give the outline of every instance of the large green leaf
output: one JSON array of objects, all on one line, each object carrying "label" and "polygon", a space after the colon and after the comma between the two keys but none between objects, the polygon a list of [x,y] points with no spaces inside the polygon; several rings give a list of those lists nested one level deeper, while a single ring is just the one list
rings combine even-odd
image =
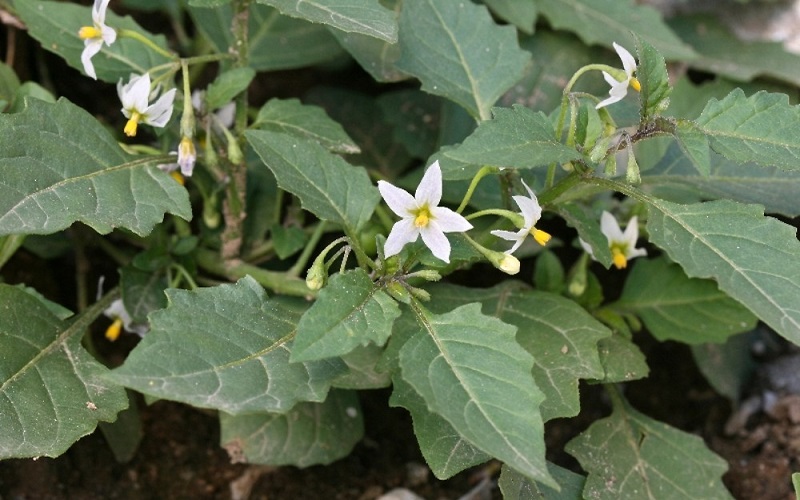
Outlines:
[{"label": "large green leaf", "polygon": [[533,34],[534,27],[538,12],[536,1],[522,2],[515,0],[485,0],[484,3],[501,19],[509,23],[514,25],[521,31],[528,34]]},{"label": "large green leaf", "polygon": [[111,302],[112,296],[98,303],[75,321],[65,321],[53,314],[43,302],[20,288],[0,283],[0,400],[0,459],[19,457],[58,456],[65,452],[75,441],[92,432],[100,421],[114,421],[118,412],[129,404],[124,389],[103,379],[108,370],[81,347],[81,339],[89,324],[86,318],[93,318]]},{"label": "large green leaf", "polygon": [[635,410],[619,396],[615,396],[612,415],[595,422],[588,429],[567,444],[566,451],[576,457],[584,469],[589,473],[583,493],[584,498],[616,500],[621,498],[640,499],[731,499],[720,478],[727,468],[726,462],[706,448],[700,437],[680,431],[646,416]]},{"label": "large green leaf", "polygon": [[647,226],[651,241],[667,251],[671,259],[679,263],[690,277],[711,278],[716,280],[720,289],[744,305],[781,335],[795,343],[800,344],[800,243],[797,239],[796,229],[773,218],[763,216],[763,207],[756,205],[745,205],[726,200],[686,205],[678,205],[663,200],[649,199],[650,211]]},{"label": "large green leaf", "polygon": [[[341,48],[325,26],[282,15],[277,10],[265,5],[251,4],[249,8],[249,66],[259,71],[299,68],[323,62],[344,54]],[[233,9],[229,4],[214,8],[189,7],[189,11],[196,25],[218,52],[227,53],[230,47],[234,47],[235,41],[230,28],[233,17]]]},{"label": "large green leaf", "polygon": [[361,268],[334,275],[329,282],[320,292],[316,301],[303,316],[297,326],[297,335],[292,348],[291,362],[328,358],[346,354],[360,345],[376,344],[383,345],[391,333],[392,323],[401,314],[397,304],[381,287],[373,282],[365,271]]},{"label": "large green leaf", "polygon": [[750,40],[743,40],[732,33],[714,16],[703,15],[700,16],[677,17],[670,20],[669,25],[687,44],[691,45],[699,56],[691,60],[690,64],[695,68],[741,81],[748,81],[758,76],[773,77],[796,85],[800,83],[800,56],[786,51],[781,43]]},{"label": "large green leaf", "polygon": [[479,304],[470,304],[441,315],[415,309],[421,326],[400,350],[401,375],[425,401],[431,411],[441,416],[465,439],[478,449],[499,459],[528,477],[549,485],[555,485],[546,468],[544,456],[543,422],[538,410],[544,396],[535,384],[531,374],[533,359],[514,339],[516,328],[481,313]]},{"label": "large green leaf", "polygon": [[581,500],[586,478],[569,470],[548,462],[548,469],[560,487],[560,491],[541,485],[531,481],[512,469],[505,466],[502,467],[498,485],[503,495],[504,500]]},{"label": "large green leaf", "polygon": [[475,131],[460,145],[447,151],[445,157],[453,158],[457,161],[472,164],[475,172],[483,165],[502,167],[529,168],[556,163],[566,162],[580,158],[581,154],[573,148],[565,146],[556,140],[556,135],[551,121],[541,112],[535,112],[523,106],[515,105],[511,108],[493,108],[493,120],[482,122]]},{"label": "large green leaf", "polygon": [[713,281],[688,278],[679,266],[669,263],[667,259],[662,258],[651,260],[637,260],[626,281],[620,300],[611,307],[639,315],[651,333],[660,340],[675,340],[690,344],[725,341],[731,335],[749,330],[755,326],[756,318],[740,304],[721,292]]},{"label": "large green leaf", "polygon": [[400,31],[399,42],[402,53],[396,65],[399,69],[419,78],[425,91],[445,97],[461,105],[475,118],[485,120],[490,118],[490,110],[499,97],[522,76],[525,66],[530,59],[530,54],[520,49],[516,37],[516,31],[510,26],[501,27],[495,24],[485,6],[478,6],[470,2],[455,2],[451,0],[418,0],[404,3],[400,19]]},{"label": "large green leaf", "polygon": [[316,23],[322,23],[346,32],[363,34],[393,43],[397,41],[397,24],[393,11],[385,8],[379,2],[372,0],[257,0],[258,3],[267,4],[280,10],[283,14]]},{"label": "large green leaf", "polygon": [[351,154],[360,152],[359,148],[347,134],[340,124],[331,119],[321,107],[303,104],[297,99],[271,99],[259,109],[253,127],[276,132],[280,132],[298,137],[312,139],[334,152]]},{"label": "large green leaf", "polygon": [[[28,33],[40,43],[42,47],[64,58],[69,65],[83,72],[81,54],[84,48],[84,41],[77,36],[81,27],[92,25],[91,7],[67,2],[41,1],[22,1],[15,4],[18,13],[28,27]],[[98,79],[108,82],[116,82],[120,79],[128,79],[131,73],[144,74],[154,67],[166,63],[169,59],[131,38],[118,36],[116,41],[110,47],[104,44],[102,49],[92,60]],[[106,24],[115,29],[126,29],[141,33],[163,49],[167,48],[165,36],[149,34],[129,17],[120,17],[109,9],[106,14]]]},{"label": "large green leaf", "polygon": [[0,115],[0,234],[47,234],[59,231],[80,220],[102,234],[118,227],[126,228],[140,235],[146,235],[162,220],[165,212],[170,212],[188,220],[192,217],[186,190],[154,165],[160,157],[138,159],[125,153],[107,130],[85,111],[63,98],[53,105],[33,98],[26,101],[26,107],[21,113]]},{"label": "large green leaf", "polygon": [[672,144],[661,160],[652,168],[642,172],[642,189],[657,196],[674,202],[691,203],[714,199],[730,199],[744,203],[757,203],[765,206],[767,212],[793,217],[800,215],[800,172],[782,170],[776,167],[764,167],[751,163],[735,163],[716,153],[710,154],[710,168],[708,176],[700,176],[693,163],[676,144]]},{"label": "large green leaf", "polygon": [[641,100],[640,117],[643,122],[661,114],[667,107],[669,103],[669,96],[672,90],[669,84],[669,78],[664,58],[655,48],[642,38],[637,36],[636,42],[638,61],[636,76],[641,85]]},{"label": "large green leaf", "polygon": [[313,141],[301,139],[281,133],[257,130],[246,131],[246,137],[254,149],[277,179],[279,186],[299,197],[304,207],[318,217],[342,225],[352,237],[370,218],[380,198],[378,190],[371,182],[365,170],[351,165],[339,157],[328,152],[324,147]]},{"label": "large green leaf", "polygon": [[517,327],[516,341],[535,359],[532,374],[537,385],[546,397],[540,408],[544,420],[577,415],[579,408],[578,379],[603,379],[603,371],[598,352],[598,341],[611,335],[610,331],[574,302],[554,294],[536,291],[519,282],[509,281],[503,284],[487,289],[468,288],[452,285],[435,285],[428,289],[432,295],[431,309],[437,312],[444,311],[473,302],[479,302],[485,312],[506,323]]},{"label": "large green leaf", "polygon": [[634,47],[633,32],[653,46],[667,59],[691,59],[695,55],[692,49],[680,40],[661,19],[659,13],[649,6],[635,5],[633,0],[537,0],[541,14],[548,19],[554,28],[569,30],[576,34],[585,42],[589,44],[599,43],[611,48],[614,41],[630,49]]},{"label": "large green leaf", "polygon": [[339,360],[289,364],[290,345],[303,307],[288,299],[267,299],[261,286],[249,276],[234,284],[192,291],[167,290],[169,307],[151,314],[151,330],[130,354],[125,363],[110,374],[112,380],[152,396],[185,402],[194,406],[217,409],[234,415],[250,412],[286,412],[299,402],[306,401],[319,402],[325,399],[332,379],[345,369]]},{"label": "large green leaf", "polygon": [[754,162],[767,166],[774,166],[787,170],[800,170],[800,106],[789,105],[788,95],[760,92],[747,98],[742,90],[736,89],[723,99],[710,101],[697,121],[698,126],[709,136],[711,147],[717,152],[729,159],[739,163]]},{"label": "large green leaf", "polygon": [[348,455],[354,446],[363,436],[363,416],[356,392],[333,389],[323,403],[300,403],[287,413],[253,413],[237,416],[220,413],[221,443],[228,451],[234,461],[278,466],[289,465],[300,467],[330,463]]}]

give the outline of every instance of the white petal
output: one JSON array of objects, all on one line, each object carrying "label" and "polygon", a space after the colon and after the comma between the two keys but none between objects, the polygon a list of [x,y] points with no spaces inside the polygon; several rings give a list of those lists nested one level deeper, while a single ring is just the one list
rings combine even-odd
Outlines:
[{"label": "white petal", "polygon": [[88,39],[85,42],[85,47],[81,55],[81,59],[85,73],[92,78],[96,80],[97,78],[95,70],[91,58],[101,50],[102,44],[102,40]]},{"label": "white petal", "polygon": [[135,110],[141,113],[148,108],[148,97],[150,90],[150,82],[149,73],[139,77],[132,76],[130,81],[122,90],[122,103],[124,108],[130,110]]},{"label": "white petal", "polygon": [[525,226],[528,230],[536,224],[540,218],[542,210],[536,200],[523,196],[514,196],[512,197],[520,209],[525,223]]},{"label": "white petal", "polygon": [[629,221],[624,232],[622,236],[624,240],[628,243],[630,249],[634,247],[638,238],[638,220],[637,216],[633,216]]},{"label": "white petal", "polygon": [[439,227],[435,223],[431,223],[420,231],[424,244],[430,249],[434,256],[447,263],[449,263],[449,258],[451,247],[447,238]]},{"label": "white petal", "polygon": [[631,77],[636,69],[636,62],[634,58],[628,50],[614,42],[613,46],[622,61],[623,67],[628,77]]},{"label": "white petal", "polygon": [[648,254],[647,253],[646,249],[642,248],[637,248],[629,247],[627,252],[626,259],[630,259],[641,256],[645,256]]},{"label": "white petal", "polygon": [[[508,241],[516,241],[520,239],[520,231],[516,232],[509,231],[503,230],[491,230],[490,234]],[[523,240],[527,233],[524,229],[521,231]]]},{"label": "white petal", "polygon": [[583,240],[579,238],[579,242],[583,249],[593,258],[594,258],[593,249],[590,245]]},{"label": "white petal", "polygon": [[596,105],[596,109],[600,109],[601,108],[617,102],[618,102],[623,99],[624,96],[612,96],[602,101]]},{"label": "white petal", "polygon": [[415,193],[415,198],[419,206],[421,206],[427,203],[431,208],[437,206],[441,200],[442,192],[442,176],[440,167],[438,161],[435,161],[427,170],[422,178],[420,183]]},{"label": "white petal", "polygon": [[461,215],[450,209],[445,207],[433,207],[431,210],[431,223],[435,224],[442,232],[464,232],[473,228],[472,224]]},{"label": "white petal", "polygon": [[144,123],[157,127],[164,127],[171,117],[173,110],[173,106],[176,90],[177,89],[171,89],[163,95],[151,106],[149,106],[144,114]]},{"label": "white petal", "polygon": [[394,224],[388,236],[384,246],[384,257],[387,258],[399,253],[406,244],[416,241],[420,232],[411,219],[402,219]]},{"label": "white petal", "polygon": [[109,46],[115,42],[117,35],[116,31],[114,29],[104,25],[102,26],[101,35],[104,42]]},{"label": "white petal", "polygon": [[604,71],[602,73],[604,78],[609,85],[613,88],[619,84],[620,82],[608,73]]},{"label": "white petal", "polygon": [[104,24],[105,21],[106,11],[110,0],[95,0],[92,11],[92,15],[94,23],[100,25]]},{"label": "white petal", "polygon": [[625,240],[616,218],[612,214],[604,210],[601,217],[601,231],[608,239],[609,243],[616,242],[622,242]]},{"label": "white petal", "polygon": [[404,218],[413,217],[412,211],[418,208],[416,201],[409,193],[402,189],[397,187],[386,181],[378,181],[378,188],[384,200],[390,209],[397,215]]}]

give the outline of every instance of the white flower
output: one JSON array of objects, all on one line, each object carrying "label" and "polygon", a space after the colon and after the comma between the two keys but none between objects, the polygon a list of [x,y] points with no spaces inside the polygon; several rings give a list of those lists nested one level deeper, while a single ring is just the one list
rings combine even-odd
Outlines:
[{"label": "white flower", "polygon": [[108,340],[112,341],[116,340],[119,336],[121,328],[130,333],[135,333],[142,336],[148,332],[149,328],[147,325],[139,324],[134,324],[131,317],[125,308],[122,299],[115,299],[108,308],[104,310],[104,315],[112,319],[113,321],[104,334]]},{"label": "white flower", "polygon": [[128,121],[124,129],[125,134],[129,136],[136,136],[138,122],[144,123],[156,127],[164,127],[171,118],[176,89],[172,89],[163,94],[154,104],[149,105],[150,93],[150,78],[148,73],[141,76],[132,75],[128,84],[123,85],[121,79],[117,85],[118,94],[123,105],[122,112]]},{"label": "white flower", "polygon": [[115,42],[117,34],[115,30],[105,25],[105,17],[108,4],[110,0],[95,0],[92,11],[93,26],[85,26],[80,29],[78,34],[80,38],[84,40],[85,47],[81,56],[81,60],[86,74],[96,80],[97,79],[94,67],[91,60],[101,49],[104,41],[109,46]]},{"label": "white flower", "polygon": [[390,209],[401,218],[392,228],[384,246],[384,256],[388,258],[399,253],[406,244],[414,242],[421,235],[424,243],[432,252],[434,256],[449,264],[450,244],[444,232],[465,232],[473,227],[464,217],[450,209],[438,206],[442,195],[442,179],[440,167],[437,160],[429,167],[418,186],[414,196],[403,190],[385,181],[378,181],[379,191]]},{"label": "white flower", "polygon": [[186,177],[190,177],[192,175],[196,159],[196,152],[194,144],[191,138],[184,136],[181,140],[178,149],[178,164],[181,170],[181,174]]},{"label": "white flower", "polygon": [[536,196],[526,183],[522,182],[530,197],[520,196],[512,196],[521,211],[520,214],[524,221],[524,225],[520,230],[516,232],[501,230],[494,230],[490,233],[500,238],[510,241],[514,241],[513,246],[504,253],[511,254],[518,249],[528,235],[532,235],[539,244],[544,246],[551,238],[550,234],[535,228],[535,224],[539,221],[542,211]]},{"label": "white flower", "polygon": [[619,76],[623,80],[618,80],[607,72],[603,71],[604,78],[611,87],[609,93],[610,97],[596,105],[596,110],[617,102],[621,100],[626,96],[628,87],[631,86],[637,91],[641,91],[641,85],[634,75],[637,68],[635,58],[623,47],[614,42],[613,45],[623,64],[624,72],[620,72]]},{"label": "white flower", "polygon": [[[216,126],[220,125],[225,128],[232,128],[235,118],[236,102],[229,102],[218,109],[214,114],[217,120],[218,121],[212,125]],[[195,110],[204,115],[207,113],[204,103],[204,96],[205,92],[198,90],[192,91],[191,100],[192,104]]]},{"label": "white flower", "polygon": [[[635,248],[636,242],[638,238],[638,220],[635,215],[630,219],[624,233],[620,228],[619,224],[613,215],[607,211],[603,211],[601,218],[601,231],[607,238],[612,255],[613,264],[618,269],[624,269],[627,265],[627,261],[636,257],[648,255],[644,248]],[[580,243],[586,252],[594,258],[593,251],[591,247],[581,239]]]}]

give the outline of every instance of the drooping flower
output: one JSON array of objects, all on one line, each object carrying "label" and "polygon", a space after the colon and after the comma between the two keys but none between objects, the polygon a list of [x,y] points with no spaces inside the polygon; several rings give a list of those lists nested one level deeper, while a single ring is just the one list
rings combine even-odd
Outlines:
[{"label": "drooping flower", "polygon": [[87,26],[81,27],[78,33],[79,37],[84,40],[85,47],[81,56],[81,60],[86,74],[96,80],[97,76],[91,59],[100,51],[104,42],[109,46],[115,42],[117,34],[115,30],[105,24],[106,11],[110,0],[95,0],[92,10],[92,14],[93,26]]},{"label": "drooping flower", "polygon": [[603,71],[604,78],[611,87],[609,93],[610,97],[602,101],[596,105],[596,110],[622,100],[627,94],[627,90],[629,86],[638,92],[641,90],[641,84],[634,75],[637,68],[636,62],[632,55],[623,47],[614,42],[613,46],[621,60],[624,70],[619,72],[615,77],[607,72]]},{"label": "drooping flower", "polygon": [[146,72],[143,76],[132,75],[128,84],[123,85],[122,80],[117,83],[118,94],[123,106],[121,111],[128,120],[125,126],[124,131],[127,136],[135,136],[139,122],[156,127],[164,127],[172,116],[176,89],[172,89],[163,94],[154,104],[150,105],[150,75]]},{"label": "drooping flower", "polygon": [[522,182],[529,195],[528,197],[522,196],[512,196],[521,211],[520,213],[524,222],[523,226],[516,232],[501,230],[496,230],[490,231],[493,235],[506,240],[514,242],[513,246],[504,253],[511,254],[518,249],[528,235],[532,235],[539,244],[543,246],[551,239],[551,235],[534,227],[539,220],[542,212],[537,198],[528,185],[523,180]]},{"label": "drooping flower", "polygon": [[190,177],[192,175],[196,159],[196,150],[192,139],[186,136],[181,139],[178,149],[178,164],[181,170],[181,174],[186,177]]},{"label": "drooping flower", "polygon": [[115,299],[108,308],[104,310],[104,315],[113,320],[112,324],[108,327],[105,333],[106,338],[111,341],[115,341],[119,336],[122,329],[130,333],[135,333],[142,336],[150,330],[147,324],[135,324],[124,306],[122,299]]},{"label": "drooping flower", "polygon": [[[618,269],[624,269],[627,265],[627,261],[636,257],[647,255],[647,251],[642,248],[635,248],[636,242],[638,238],[638,219],[635,215],[630,219],[624,232],[621,229],[615,217],[607,211],[603,211],[601,218],[601,231],[606,237],[611,251],[613,264]],[[593,249],[585,242],[581,239],[580,242],[585,251],[594,258]]]},{"label": "drooping flower", "polygon": [[436,257],[449,264],[451,245],[444,233],[453,232],[465,232],[473,227],[464,217],[448,208],[438,206],[442,195],[442,176],[440,167],[437,160],[428,168],[415,192],[414,196],[386,181],[378,181],[378,188],[384,200],[392,211],[402,219],[392,226],[384,247],[384,256],[388,258],[399,253],[406,244],[416,241],[420,235],[424,243]]}]

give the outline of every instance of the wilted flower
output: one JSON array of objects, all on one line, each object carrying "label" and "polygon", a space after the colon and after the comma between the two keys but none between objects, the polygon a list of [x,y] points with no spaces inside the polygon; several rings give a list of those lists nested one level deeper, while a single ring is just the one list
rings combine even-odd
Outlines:
[{"label": "wilted flower", "polygon": [[634,75],[637,68],[636,62],[632,55],[623,47],[614,42],[613,45],[623,64],[624,71],[619,71],[613,76],[607,72],[603,71],[604,78],[611,87],[609,92],[610,97],[596,105],[596,110],[619,101],[626,96],[628,87],[631,86],[637,91],[641,91],[641,84]]},{"label": "wilted flower", "polygon": [[414,196],[386,181],[378,181],[378,187],[384,200],[392,211],[401,218],[392,228],[384,245],[384,254],[386,258],[398,254],[406,244],[414,242],[421,235],[424,243],[430,249],[434,256],[448,263],[451,249],[450,243],[444,233],[451,232],[465,232],[473,227],[464,217],[448,208],[438,206],[442,195],[442,177],[440,167],[437,160],[426,171],[416,191]]},{"label": "wilted flower", "polygon": [[[627,265],[627,261],[635,257],[647,255],[647,251],[642,248],[635,248],[636,242],[638,238],[638,220],[635,215],[630,219],[624,233],[620,228],[619,224],[613,215],[607,211],[603,211],[601,218],[601,231],[607,238],[611,252],[614,266],[618,269],[624,269]],[[584,250],[594,258],[593,249],[585,242],[580,239],[580,243]]]},{"label": "wilted flower", "polygon": [[172,89],[163,94],[154,104],[149,105],[150,95],[150,78],[148,73],[141,76],[132,75],[128,84],[123,85],[121,79],[117,85],[118,94],[123,105],[122,112],[128,121],[124,129],[125,134],[132,137],[136,135],[138,123],[141,122],[156,127],[164,127],[171,117],[173,110],[173,104],[175,97],[176,89]]},{"label": "wilted flower", "polygon": [[93,26],[87,26],[81,27],[78,34],[80,38],[84,40],[85,47],[82,53],[81,58],[85,73],[94,79],[97,79],[94,67],[91,60],[101,49],[104,41],[109,46],[115,42],[117,34],[115,30],[105,25],[105,17],[108,4],[110,0],[95,0],[92,11]]}]

